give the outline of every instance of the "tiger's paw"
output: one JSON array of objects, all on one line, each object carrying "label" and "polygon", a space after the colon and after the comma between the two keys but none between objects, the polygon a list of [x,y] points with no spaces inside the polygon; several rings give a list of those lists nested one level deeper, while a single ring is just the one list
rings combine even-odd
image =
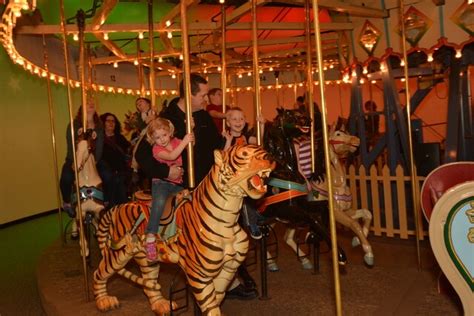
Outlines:
[{"label": "tiger's paw", "polygon": [[171,309],[175,310],[178,306],[176,302],[167,300],[163,298],[161,298],[154,302],[151,306],[152,311],[156,314],[158,315],[162,315],[167,314],[171,312]]},{"label": "tiger's paw", "polygon": [[103,296],[96,299],[96,305],[99,310],[103,312],[118,308],[120,305],[118,300],[117,297],[113,296]]},{"label": "tiger's paw", "polygon": [[158,261],[164,262],[177,263],[178,263],[179,259],[179,254],[171,249],[165,241],[158,240],[157,243]]}]

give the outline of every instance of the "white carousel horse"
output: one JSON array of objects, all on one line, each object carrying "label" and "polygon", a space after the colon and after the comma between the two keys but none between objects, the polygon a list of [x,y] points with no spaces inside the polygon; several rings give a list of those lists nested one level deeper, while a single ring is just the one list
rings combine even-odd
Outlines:
[{"label": "white carousel horse", "polygon": [[[372,215],[370,211],[366,209],[353,209],[352,204],[352,195],[347,184],[347,177],[343,165],[339,159],[347,157],[347,155],[356,151],[360,143],[359,137],[348,134],[345,130],[344,126],[340,129],[336,130],[335,126],[332,126],[329,135],[329,153],[333,183],[334,215],[337,222],[351,229],[356,235],[351,242],[353,247],[361,244],[364,252],[364,262],[371,267],[374,263],[374,255],[370,244],[367,239],[372,219]],[[310,182],[313,190],[313,194],[316,200],[321,200],[328,199],[328,186],[326,174],[322,182],[315,180]],[[358,221],[362,220],[362,226]]]},{"label": "white carousel horse", "polygon": [[[372,219],[372,215],[370,211],[366,209],[352,209],[352,197],[343,165],[340,160],[349,154],[355,152],[359,145],[360,141],[358,137],[350,135],[346,132],[344,126],[340,129],[336,130],[335,126],[332,126],[329,135],[329,152],[333,182],[333,190],[335,221],[351,229],[356,235],[352,241],[352,246],[355,247],[361,244],[365,254],[364,259],[365,263],[371,267],[374,263],[374,257],[372,248],[367,239]],[[287,228],[284,236],[284,240],[290,248],[302,258],[301,263],[304,269],[312,269],[313,265],[302,250],[298,246],[294,238],[296,229],[292,228]],[[315,180],[310,182],[315,200],[328,200],[328,186],[326,174],[324,178],[322,182]],[[275,261],[271,260],[267,263],[267,268],[271,271],[278,271],[278,266]],[[362,226],[358,221],[362,220]],[[268,258],[271,255],[267,254]]]},{"label": "white carousel horse", "polygon": [[[80,196],[79,200],[82,212],[80,215],[77,199],[74,194],[73,200],[76,208],[76,219],[73,221],[71,235],[73,236],[78,234],[79,220],[83,221],[87,213],[93,214],[92,223],[96,229],[100,213],[104,208],[102,185],[102,181],[98,173],[94,156],[91,151],[91,142],[93,142],[95,131],[90,136],[87,131],[85,135],[80,132],[79,139],[76,146],[76,150],[78,181],[80,192]],[[89,249],[86,238],[84,247],[85,251],[85,257],[89,256]],[[81,255],[84,255],[81,248]]]}]

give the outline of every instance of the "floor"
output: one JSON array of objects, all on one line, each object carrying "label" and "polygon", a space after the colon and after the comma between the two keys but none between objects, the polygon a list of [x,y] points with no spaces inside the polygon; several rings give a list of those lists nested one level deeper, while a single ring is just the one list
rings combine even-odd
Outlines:
[{"label": "floor", "polygon": [[[437,293],[437,279],[439,272],[427,241],[421,242],[422,269],[417,268],[415,241],[370,236],[376,259],[375,266],[369,269],[363,264],[362,249],[350,247],[351,236],[348,231],[342,231],[338,240],[346,251],[349,262],[341,271],[340,279],[342,310],[345,315],[462,315],[461,305],[455,293],[448,290],[441,294]],[[222,307],[223,315],[269,315],[273,316],[286,315],[334,315],[336,311],[335,304],[331,255],[323,245],[320,274],[314,274],[310,271],[302,269],[294,254],[280,241],[278,262],[280,267],[280,272],[268,273],[268,291],[269,299],[256,299],[248,301],[225,300]],[[62,246],[58,239],[41,256],[38,267],[38,282],[39,292],[47,315],[104,315],[96,310],[91,288],[91,275],[98,259],[93,253],[89,274],[89,299],[86,295],[82,263],[77,242],[69,242]],[[119,277],[114,277],[109,284],[109,293],[117,296],[121,304],[119,309],[106,313],[110,315],[153,315],[141,288]],[[168,293],[170,284],[175,276],[183,276],[176,266],[162,265],[160,280],[164,293]],[[259,264],[248,267],[260,287]],[[194,315],[191,300],[189,307],[172,315]],[[276,227],[277,235],[283,235],[284,227]],[[178,302],[182,307],[184,302],[181,298]]]}]

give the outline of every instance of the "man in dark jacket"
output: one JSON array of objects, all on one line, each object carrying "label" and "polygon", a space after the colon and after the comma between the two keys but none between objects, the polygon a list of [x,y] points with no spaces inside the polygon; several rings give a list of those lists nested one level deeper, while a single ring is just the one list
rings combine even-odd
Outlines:
[{"label": "man in dark jacket", "polygon": [[[209,171],[214,163],[214,150],[220,148],[221,138],[215,125],[212,118],[206,110],[204,106],[208,90],[208,85],[206,80],[197,74],[191,74],[190,78],[191,88],[191,106],[194,125],[193,132],[195,137],[194,148],[194,155],[195,159],[194,166],[194,175],[195,183],[199,184]],[[186,134],[185,93],[182,80],[180,86],[180,97],[172,100],[167,107],[162,110],[160,116],[170,120],[173,124],[175,128],[175,136],[181,140]],[[183,161],[183,166],[185,170],[184,176],[185,186],[187,186],[187,171],[188,166],[187,151],[183,151],[182,155]]]}]

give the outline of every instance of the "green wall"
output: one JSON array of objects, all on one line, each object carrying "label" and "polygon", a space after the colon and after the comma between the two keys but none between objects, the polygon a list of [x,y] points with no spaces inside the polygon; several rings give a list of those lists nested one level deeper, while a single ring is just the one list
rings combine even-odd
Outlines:
[{"label": "green wall", "polygon": [[[13,64],[3,48],[0,49],[0,145],[0,225],[19,219],[58,208],[56,182],[53,163],[53,154],[46,81],[36,76],[32,76],[21,67]],[[65,86],[52,83],[51,88],[55,122],[58,163],[58,173],[65,157],[65,137],[68,120],[67,92]],[[129,110],[134,110],[134,96],[129,96],[99,93],[97,99],[99,113],[112,112],[123,122],[124,114]],[[73,110],[75,114],[80,103],[80,90],[73,89]]]}]

